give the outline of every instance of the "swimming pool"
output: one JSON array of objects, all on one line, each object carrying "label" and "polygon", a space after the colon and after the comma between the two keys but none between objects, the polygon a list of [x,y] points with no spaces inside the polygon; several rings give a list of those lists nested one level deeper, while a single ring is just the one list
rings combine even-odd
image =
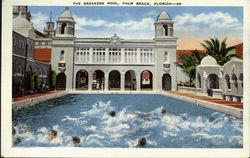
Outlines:
[{"label": "swimming pool", "polygon": [[[56,99],[25,109],[13,112],[13,147],[28,147],[75,146],[73,137],[80,138],[79,147],[102,147],[121,148],[140,147],[138,144],[139,139],[144,137],[146,140],[145,148],[242,148],[243,139],[242,134],[243,123],[241,119],[222,113],[186,102],[159,95],[131,94],[75,94]],[[52,130],[58,131],[56,136],[52,141],[47,140]],[[115,117],[110,116],[111,111],[115,111]],[[161,111],[165,109],[166,113]]]}]

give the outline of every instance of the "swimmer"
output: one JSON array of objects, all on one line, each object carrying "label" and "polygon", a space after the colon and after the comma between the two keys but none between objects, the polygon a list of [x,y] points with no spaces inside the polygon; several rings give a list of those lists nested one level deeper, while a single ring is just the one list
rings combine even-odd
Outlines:
[{"label": "swimmer", "polygon": [[48,141],[52,141],[57,135],[57,131],[53,130],[51,130],[51,132],[48,137]]}]

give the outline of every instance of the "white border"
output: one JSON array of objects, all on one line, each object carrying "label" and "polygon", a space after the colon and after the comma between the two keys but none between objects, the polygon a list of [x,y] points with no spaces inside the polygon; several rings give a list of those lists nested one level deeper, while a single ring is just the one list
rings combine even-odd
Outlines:
[{"label": "white border", "polygon": [[[2,96],[1,105],[1,146],[2,156],[7,157],[42,157],[46,156],[55,157],[248,157],[249,155],[249,98],[250,90],[249,86],[250,70],[249,64],[250,58],[250,18],[248,17],[250,14],[250,0],[212,0],[208,1],[192,0],[170,0],[167,2],[181,2],[183,6],[244,6],[244,33],[243,37],[244,67],[244,116],[243,120],[244,124],[243,131],[243,149],[192,149],[194,148],[186,149],[174,149],[170,148],[164,149],[139,149],[97,148],[69,148],[65,147],[51,148],[12,148],[11,129],[11,103],[12,105],[11,95],[12,87],[11,89],[12,61],[12,47],[11,43],[12,31],[12,5],[34,5],[49,6],[47,5],[56,6],[72,6],[75,1],[69,0],[40,0],[39,2],[34,0],[4,0],[2,4],[3,11],[2,12],[2,65],[1,69],[2,75],[1,86],[2,84],[1,92]],[[155,0],[155,2],[163,2],[167,0]],[[126,0],[135,2],[139,0]],[[77,0],[82,2],[84,0]],[[108,0],[101,0],[106,2]],[[147,0],[140,0],[142,1],[149,1]],[[110,0],[115,1],[117,0]]]}]

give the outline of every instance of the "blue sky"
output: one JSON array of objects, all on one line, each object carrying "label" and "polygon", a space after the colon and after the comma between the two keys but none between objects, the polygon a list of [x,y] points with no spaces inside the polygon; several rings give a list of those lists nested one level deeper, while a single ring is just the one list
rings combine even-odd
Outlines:
[{"label": "blue sky", "polygon": [[[175,22],[174,27],[175,36],[179,38],[178,43],[178,49],[191,49],[200,48],[200,43],[204,40],[210,38],[208,37],[228,38],[228,45],[237,44],[242,41],[243,23],[243,7],[73,7],[74,6],[68,8],[71,11],[76,22],[76,37],[110,37],[115,33],[122,38],[154,38],[154,24],[153,24],[157,17],[157,15],[163,11],[167,12]],[[45,22],[49,20],[50,11],[52,11],[53,21],[56,21],[58,17],[65,9],[65,7],[53,7],[33,6],[28,8],[32,15],[32,21],[35,28],[41,31],[45,25]]]}]

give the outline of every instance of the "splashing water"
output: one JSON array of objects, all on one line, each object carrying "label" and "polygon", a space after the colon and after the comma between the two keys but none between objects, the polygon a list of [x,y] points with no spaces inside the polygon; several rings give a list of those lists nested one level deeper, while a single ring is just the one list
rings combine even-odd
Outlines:
[{"label": "splashing water", "polygon": [[[138,141],[141,137],[145,137],[147,141],[146,147],[153,148],[166,148],[170,147],[179,148],[189,148],[193,147],[202,148],[242,148],[243,139],[242,138],[242,120],[231,116],[208,109],[196,106],[192,104],[173,99],[159,95],[69,95],[65,97],[52,100],[21,111],[13,112],[13,146],[18,147],[30,147],[41,146],[45,147],[58,146],[75,146],[72,138],[75,136],[80,139],[80,147],[138,147]],[[48,139],[52,129],[58,132],[56,137],[50,141]],[[116,112],[115,118],[109,115],[110,110]],[[166,113],[162,115],[161,110],[166,108]]]}]

